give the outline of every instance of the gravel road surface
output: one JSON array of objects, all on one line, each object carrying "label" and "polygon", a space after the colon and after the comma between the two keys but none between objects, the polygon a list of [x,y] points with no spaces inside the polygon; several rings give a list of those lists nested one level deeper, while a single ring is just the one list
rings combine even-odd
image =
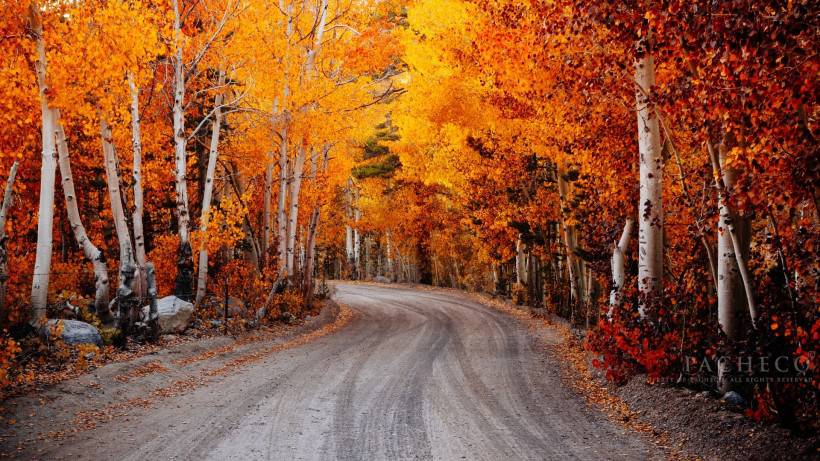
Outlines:
[{"label": "gravel road surface", "polygon": [[441,291],[359,284],[336,284],[335,300],[353,310],[354,317],[343,329],[301,346],[276,352],[234,373],[156,405],[72,437],[42,453],[43,459],[212,460],[396,460],[404,459],[479,460],[649,459],[662,456],[646,439],[614,424],[561,383],[559,367],[535,338],[513,318],[459,295]]}]

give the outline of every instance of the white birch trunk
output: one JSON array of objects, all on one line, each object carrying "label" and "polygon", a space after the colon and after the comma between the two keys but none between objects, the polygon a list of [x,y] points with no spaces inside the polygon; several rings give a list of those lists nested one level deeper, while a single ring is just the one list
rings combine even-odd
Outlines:
[{"label": "white birch trunk", "polygon": [[520,237],[516,240],[515,246],[516,250],[515,259],[516,279],[516,283],[520,285],[524,283],[525,278],[523,274],[524,270],[523,266],[524,264],[523,260],[524,256],[523,246]]},{"label": "white birch trunk", "polygon": [[142,179],[142,158],[141,125],[139,106],[139,89],[136,85],[132,72],[128,72],[128,80],[131,97],[131,122],[132,132],[133,166],[132,174],[133,180],[132,186],[134,201],[134,206],[132,217],[135,256],[139,275],[138,279],[139,285],[138,295],[141,300],[147,296],[147,281],[146,266],[147,262],[143,219],[144,207],[144,199]]},{"label": "white birch trunk", "polygon": [[53,218],[56,172],[57,165],[53,113],[49,106],[48,96],[46,53],[39,7],[36,2],[32,2],[30,10],[32,33],[36,41],[37,60],[35,64],[41,107],[42,131],[42,156],[39,200],[37,242],[31,294],[32,313],[30,323],[38,329],[46,322],[46,315],[53,240]]},{"label": "white birch trunk", "polygon": [[659,297],[662,293],[663,271],[663,219],[662,196],[663,162],[661,150],[659,121],[655,111],[652,88],[655,83],[655,73],[651,47],[651,36],[638,42],[637,47],[638,56],[635,67],[637,122],[640,163],[640,202],[638,207],[639,235],[639,291],[646,297],[639,307],[641,318],[646,316],[646,299]]},{"label": "white birch trunk", "polygon": [[2,206],[0,206],[0,312],[5,312],[6,302],[7,282],[9,278],[8,267],[8,255],[6,247],[6,243],[8,238],[5,229],[8,213],[11,205],[13,194],[13,187],[19,165],[19,161],[15,160],[10,170],[6,184],[3,197]]},{"label": "white birch trunk", "polygon": [[318,20],[314,38],[314,44],[312,49],[308,53],[305,66],[307,79],[308,80],[312,79],[312,74],[314,70],[316,57],[321,49],[322,41],[325,30],[326,18],[327,18],[328,0],[321,0],[318,12],[317,10]]},{"label": "white birch trunk", "polygon": [[59,110],[53,109],[56,128],[55,136],[58,153],[60,174],[62,179],[62,187],[66,206],[67,216],[77,243],[82,250],[84,255],[92,264],[95,276],[95,292],[94,311],[104,323],[111,323],[112,317],[109,306],[109,279],[107,267],[104,255],[93,243],[88,236],[81,220],[73,179],[65,133],[60,120]]},{"label": "white birch trunk", "polygon": [[[728,190],[734,186],[736,173],[730,169],[720,167],[724,164],[727,151],[723,145],[718,153],[710,143],[707,143],[718,193],[718,203],[720,215],[718,242],[718,299],[719,321],[721,327],[730,339],[737,338],[739,305],[747,305],[752,324],[756,329],[757,311],[754,297],[752,277],[748,269],[748,243],[744,241],[740,228],[745,227],[745,223],[733,213],[727,201]],[[737,284],[743,288],[742,294]]]},{"label": "white birch trunk", "polygon": [[[345,227],[346,232],[345,237],[346,265],[349,270],[353,269],[355,264],[354,257],[354,229],[349,223]],[[348,178],[348,186],[346,192],[346,199],[347,203],[346,210],[346,217],[350,220],[354,220],[354,205],[353,182],[352,178]]]},{"label": "white birch trunk", "polygon": [[[720,221],[718,227],[717,284],[718,306],[718,321],[721,329],[726,336],[730,344],[738,340],[739,336],[741,320],[740,313],[744,305],[749,305],[745,295],[743,279],[738,262],[748,255],[748,247],[743,243],[745,234],[740,228],[745,228],[746,223],[730,210],[725,194],[734,187],[737,173],[734,169],[728,167],[726,163],[728,148],[724,141],[716,152],[710,145],[710,156],[717,155],[717,160],[720,169],[715,174],[720,174],[723,184],[718,184],[719,194],[718,204],[720,215]],[[718,366],[718,379],[719,387],[722,392],[729,392],[733,387],[731,381],[727,379],[728,368],[726,361],[719,361]],[[740,244],[737,249],[733,240],[733,233]],[[735,251],[742,252],[740,259]]]},{"label": "white birch trunk", "polygon": [[391,238],[391,232],[388,230],[385,235],[386,245],[387,276],[387,277],[391,282],[395,281],[395,269]]},{"label": "white birch trunk", "polygon": [[175,17],[174,22],[175,44],[175,56],[173,61],[174,81],[173,121],[175,156],[175,183],[177,203],[178,223],[180,241],[182,245],[189,243],[189,228],[190,216],[188,210],[188,196],[186,170],[187,155],[186,151],[187,139],[185,133],[185,115],[184,111],[185,85],[184,63],[182,53],[180,14],[178,0],[173,0]]},{"label": "white birch trunk", "polygon": [[[320,221],[322,203],[317,198],[317,203],[315,204],[310,217],[305,246],[306,250],[304,272],[304,297],[306,307],[311,304],[313,292],[313,274],[315,265],[316,253],[316,235]],[[322,152],[322,163],[320,168],[318,161],[318,157],[315,152],[311,157],[311,170],[314,182],[318,184],[319,172],[326,172],[328,167],[330,145],[325,145]]]},{"label": "white birch trunk", "polygon": [[320,207],[318,204],[312,212],[309,221],[304,248],[305,253],[303,271],[303,295],[304,305],[307,307],[311,306],[314,289],[313,288],[313,275],[315,264],[315,240],[320,218]]},{"label": "white birch trunk", "polygon": [[[224,95],[221,91],[215,97],[215,106],[212,124],[212,129],[207,169],[202,201],[202,206],[200,222],[200,242],[195,305],[199,305],[206,293],[207,285],[208,259],[207,242],[207,234],[210,217],[210,211],[213,194],[214,177],[218,155],[218,151],[222,117],[221,107],[223,103]],[[219,81],[219,87],[225,85],[225,72],[220,70]],[[269,230],[269,225],[266,225],[266,230]]]},{"label": "white birch trunk", "polygon": [[[262,266],[267,266],[268,260],[268,254],[272,238],[271,218],[272,210],[272,200],[274,176],[273,148],[267,154],[263,203],[263,236],[260,250],[262,261]],[[275,128],[277,121],[276,119],[279,112],[278,103],[278,98],[274,98],[272,122]]]},{"label": "white birch trunk", "polygon": [[353,241],[353,228],[349,225],[345,225],[345,244],[346,256],[348,265],[352,265],[354,256]]},{"label": "white birch trunk", "polygon": [[568,201],[569,187],[565,178],[565,173],[562,167],[558,166],[557,177],[559,196],[559,204],[561,208],[561,223],[563,236],[566,252],[566,265],[569,278],[571,295],[572,301],[577,302],[581,301],[581,286],[580,279],[582,274],[578,259],[574,252],[576,247],[575,244],[576,239],[575,237],[574,226],[567,224],[566,209]]},{"label": "white birch trunk", "polygon": [[358,223],[361,218],[361,211],[357,209],[354,209],[354,223],[356,226],[353,230],[353,263],[355,271],[355,278],[360,279],[361,277],[361,236],[359,231],[357,227]]},{"label": "white birch trunk", "polygon": [[174,75],[173,86],[174,96],[172,113],[174,136],[175,188],[178,225],[178,233],[180,241],[177,264],[178,268],[175,290],[175,294],[179,297],[186,300],[190,299],[191,283],[191,273],[193,269],[192,255],[189,232],[190,226],[190,219],[187,180],[187,140],[185,132],[185,73],[182,48],[182,36],[179,0],[173,0],[174,18],[174,49],[173,67]]},{"label": "white birch trunk", "polygon": [[299,198],[303,176],[303,170],[306,159],[305,146],[300,146],[296,157],[294,161],[293,176],[291,181],[289,194],[290,198],[288,221],[287,250],[286,272],[289,277],[295,274],[295,265],[294,267],[296,247],[295,248],[298,225]]},{"label": "white birch trunk", "polygon": [[[313,271],[315,252],[315,234],[317,230],[319,222],[321,210],[321,203],[317,200],[311,213],[305,235],[305,239],[303,249],[304,256],[302,265],[303,281],[303,296],[305,307],[310,305],[313,292]],[[314,187],[316,187],[319,174],[318,153],[312,149],[310,158],[311,166],[311,175],[313,179]],[[325,150],[325,159],[327,158]]]},{"label": "white birch trunk", "polygon": [[620,305],[622,301],[621,296],[625,281],[626,269],[626,256],[634,223],[634,219],[627,219],[620,239],[614,244],[611,262],[612,274],[613,281],[610,296],[610,306],[608,318],[612,318],[613,308]]},{"label": "white birch trunk", "polygon": [[[289,57],[286,53],[283,64],[284,72],[284,81],[280,119],[280,146],[279,169],[279,188],[277,222],[279,272],[278,279],[280,283],[291,274],[286,273],[287,269],[287,243],[288,233],[287,210],[287,196],[290,179],[289,171],[290,167],[289,150],[288,127],[290,120],[288,109],[288,104],[290,93],[290,86]],[[286,26],[285,37],[288,44],[293,33],[293,3],[285,7],[284,0],[280,0],[279,7],[281,11],[285,11],[286,17]],[[277,282],[274,289],[278,289]]]},{"label": "white birch trunk", "polygon": [[294,268],[295,272],[302,273],[305,263],[306,251],[304,243],[305,243],[305,230],[303,226],[300,226],[300,231],[298,234],[298,245],[299,249],[298,254],[299,254],[298,263]]},{"label": "white birch trunk", "polygon": [[[130,233],[125,215],[117,162],[115,147],[113,142],[111,129],[106,119],[101,116],[100,123],[100,130],[107,182],[113,218],[117,235],[119,246],[121,272],[128,266],[134,267],[133,252]],[[123,283],[122,276],[120,282]]]},{"label": "white birch trunk", "polygon": [[267,265],[268,253],[272,236],[271,221],[272,199],[274,176],[274,171],[273,154],[271,150],[267,155],[264,190],[263,195],[263,236],[260,249],[263,267]]},{"label": "white birch trunk", "polygon": [[[286,273],[291,276],[297,271],[294,265],[296,236],[298,227],[298,212],[304,165],[306,158],[305,148],[309,148],[303,142],[298,149],[293,168],[293,177],[291,181],[289,194],[290,202],[289,207],[287,249]],[[327,0],[322,0],[317,13],[318,17],[317,26],[312,49],[308,51],[304,71],[305,80],[310,81],[314,71],[315,59],[321,48],[327,13]],[[291,16],[289,11],[288,16],[288,29],[286,33],[291,34]]]},{"label": "white birch trunk", "polygon": [[287,231],[288,227],[287,216],[287,194],[289,182],[289,166],[287,136],[287,128],[285,125],[282,129],[283,136],[280,148],[279,167],[279,187],[278,200],[277,223],[279,266],[280,277],[284,274],[287,264]]}]

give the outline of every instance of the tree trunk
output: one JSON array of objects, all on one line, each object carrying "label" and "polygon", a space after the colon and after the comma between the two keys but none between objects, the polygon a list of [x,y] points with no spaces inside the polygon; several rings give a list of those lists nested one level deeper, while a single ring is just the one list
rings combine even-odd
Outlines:
[{"label": "tree trunk", "polygon": [[[361,279],[361,236],[358,228],[354,226],[353,233],[353,264],[355,275],[355,279]],[[354,208],[354,224],[358,227],[358,223],[361,218],[361,211]]]},{"label": "tree trunk", "polygon": [[155,325],[158,319],[158,310],[157,301],[158,293],[155,275],[155,268],[153,263],[149,262],[146,265],[146,292],[149,302],[149,313],[147,323],[152,326],[152,328],[157,329],[159,325]]},{"label": "tree trunk", "polygon": [[121,185],[118,170],[118,164],[110,126],[105,118],[101,116],[100,121],[101,138],[107,182],[113,218],[119,244],[120,268],[119,286],[117,290],[117,302],[119,310],[119,320],[120,328],[123,332],[127,333],[135,321],[139,318],[136,311],[139,306],[133,290],[137,269],[134,258],[131,236],[125,213],[125,206],[121,192]]},{"label": "tree trunk", "polygon": [[[243,214],[243,229],[246,235],[246,241],[250,247],[250,251],[246,253],[246,258],[255,269],[259,272],[259,257],[260,249],[258,240],[255,234],[254,229],[247,214]],[[238,168],[232,161],[229,165],[232,171],[231,174],[226,174],[227,179],[233,189],[235,197],[240,204],[245,209],[249,209],[248,204],[242,198],[246,187],[241,184],[241,177],[239,173]]]},{"label": "tree trunk", "polygon": [[[711,159],[715,167],[715,178],[719,193],[718,204],[720,215],[718,230],[718,242],[717,269],[718,321],[721,329],[726,336],[729,344],[735,343],[740,337],[742,319],[741,313],[744,306],[748,306],[752,321],[755,321],[754,304],[747,299],[742,272],[739,265],[741,262],[745,263],[749,250],[749,221],[742,219],[730,209],[727,194],[734,186],[738,172],[726,164],[726,157],[729,151],[728,141],[725,136],[717,151],[710,144],[708,147]],[[718,361],[718,384],[722,392],[729,392],[733,387],[728,375],[729,369],[727,361]]]},{"label": "tree trunk", "polygon": [[77,201],[66,138],[58,110],[53,109],[56,128],[56,139],[59,162],[59,166],[68,219],[78,246],[82,249],[84,255],[92,264],[95,276],[95,300],[92,306],[94,311],[103,323],[108,324],[113,320],[109,305],[109,280],[105,256],[90,240],[82,223]]},{"label": "tree trunk", "polygon": [[[311,305],[313,293],[313,276],[316,255],[315,248],[316,235],[321,215],[321,210],[322,204],[317,196],[317,204],[316,202],[310,216],[305,245],[305,262],[303,276],[304,303],[307,308]],[[329,146],[324,146],[323,151],[322,162],[321,169],[318,163],[318,158],[315,151],[311,157],[311,171],[314,183],[318,188],[319,172],[326,172],[329,159]]]},{"label": "tree trunk", "polygon": [[556,173],[559,193],[559,203],[561,210],[561,222],[564,244],[566,251],[566,263],[570,286],[571,301],[576,302],[581,302],[581,266],[575,253],[576,247],[576,241],[575,226],[567,223],[568,219],[567,214],[569,195],[569,186],[566,179],[566,172],[559,166]]},{"label": "tree trunk", "polygon": [[[272,290],[279,290],[283,283],[287,283],[287,248],[288,229],[287,214],[287,195],[290,178],[289,171],[291,164],[289,157],[289,150],[288,127],[290,120],[288,105],[290,93],[290,86],[289,58],[285,54],[283,65],[284,71],[281,113],[279,173],[279,187],[277,221],[278,249],[278,275],[277,280]],[[283,0],[279,0],[279,9],[286,12],[287,20],[285,35],[286,40],[289,44],[293,31],[293,2],[286,7]]]},{"label": "tree trunk", "polygon": [[661,150],[659,121],[655,111],[652,88],[655,83],[655,75],[651,34],[637,43],[637,56],[635,68],[637,120],[638,128],[638,139],[640,159],[640,202],[638,207],[639,235],[639,290],[643,296],[638,310],[642,318],[646,316],[649,301],[657,301],[662,294],[663,274],[663,219],[662,196],[663,162]]},{"label": "tree trunk", "polygon": [[[207,275],[208,269],[207,233],[210,217],[210,212],[213,190],[214,176],[217,160],[222,116],[221,107],[225,96],[220,91],[215,98],[215,106],[212,124],[212,129],[207,170],[203,194],[200,224],[200,234],[199,262],[195,303],[198,306],[206,294]],[[225,71],[219,71],[219,86],[223,86],[225,82]],[[266,225],[266,232],[270,227]]]},{"label": "tree trunk", "polygon": [[42,156],[39,200],[37,242],[31,294],[31,316],[30,323],[36,328],[45,325],[53,240],[53,218],[56,172],[57,165],[53,113],[49,106],[48,95],[46,53],[39,7],[35,1],[30,6],[31,32],[36,41],[37,60],[35,64],[40,99],[42,126]]},{"label": "tree trunk", "polygon": [[120,275],[116,298],[119,315],[119,327],[125,336],[130,332],[131,328],[139,319],[139,301],[134,290],[134,283],[137,276],[137,267],[135,263],[131,237],[125,213],[125,205],[121,191],[121,184],[118,171],[118,164],[115,147],[113,142],[111,129],[105,117],[100,116],[100,130],[106,177],[113,218],[117,235],[119,246]]},{"label": "tree trunk", "polygon": [[110,126],[105,118],[100,118],[101,139],[105,165],[107,183],[113,218],[118,239],[120,256],[120,266],[121,268],[128,264],[133,264],[133,252],[130,235],[124,210],[123,199],[121,192],[121,185],[118,170],[118,163]]},{"label": "tree trunk", "polygon": [[634,219],[627,219],[620,239],[614,244],[611,262],[612,274],[612,289],[610,295],[610,305],[608,317],[611,318],[614,307],[618,306],[622,303],[621,294],[625,283],[626,267],[626,256],[634,223]]},{"label": "tree trunk", "polygon": [[134,201],[134,207],[132,215],[132,222],[136,261],[138,270],[138,295],[141,300],[147,296],[147,281],[146,266],[147,262],[143,219],[144,201],[141,168],[142,159],[141,126],[139,107],[139,88],[136,86],[132,72],[128,72],[128,79],[131,96],[131,113],[133,160],[133,182],[132,186]]},{"label": "tree trunk", "polygon": [[278,248],[279,260],[279,268],[280,277],[284,277],[287,266],[287,232],[288,228],[287,213],[287,194],[290,181],[289,166],[287,132],[287,127],[283,125],[282,132],[282,143],[280,147],[279,170],[280,170],[277,221]]},{"label": "tree trunk", "polygon": [[[268,261],[268,255],[272,237],[271,221],[272,207],[272,200],[274,176],[273,149],[271,149],[267,155],[264,190],[263,195],[263,236],[260,249],[261,255],[261,266],[266,268]],[[279,113],[278,102],[278,98],[274,98],[272,123],[275,127],[278,113]]]},{"label": "tree trunk", "polygon": [[263,224],[263,237],[260,246],[261,258],[261,266],[266,268],[268,260],[268,254],[270,246],[272,234],[271,223],[272,199],[274,175],[273,153],[269,152],[267,156],[263,197]]},{"label": "tree trunk", "polygon": [[387,267],[386,276],[391,282],[395,282],[395,267],[393,253],[392,249],[391,234],[389,230],[385,234],[386,248],[386,261]]},{"label": "tree trunk", "polygon": [[13,195],[13,187],[19,165],[19,161],[15,160],[10,170],[6,184],[2,204],[0,207],[0,314],[1,318],[5,318],[6,312],[5,307],[7,306],[5,301],[7,289],[7,282],[9,278],[8,267],[8,256],[6,247],[6,243],[8,239],[5,229],[8,213],[10,208]]},{"label": "tree trunk", "polygon": [[353,242],[353,228],[349,225],[345,225],[345,244],[346,264],[348,268],[352,268],[354,263],[353,261],[354,257]]},{"label": "tree trunk", "polygon": [[321,0],[317,13],[316,30],[315,28],[314,44],[312,48],[308,53],[306,60],[305,68],[307,80],[311,80],[314,69],[316,57],[321,49],[327,16],[328,0]]},{"label": "tree trunk", "polygon": [[519,238],[516,241],[515,247],[516,251],[515,259],[516,279],[516,283],[520,285],[525,284],[526,280],[524,264],[525,256],[524,247],[522,243],[519,234]]},{"label": "tree trunk", "polygon": [[303,176],[303,170],[306,159],[305,146],[300,146],[296,157],[294,161],[293,177],[291,181],[289,194],[290,200],[288,222],[287,249],[286,272],[287,276],[289,277],[295,274],[295,267],[294,263],[296,248],[295,248],[298,225],[299,198]]},{"label": "tree trunk", "polygon": [[315,238],[320,218],[321,205],[316,205],[311,214],[307,234],[305,245],[306,252],[305,263],[303,270],[303,286],[304,306],[309,307],[312,301],[313,289],[313,274],[315,263]]},{"label": "tree trunk", "polygon": [[175,295],[183,300],[191,300],[193,264],[189,233],[190,221],[186,171],[187,156],[186,151],[187,139],[185,133],[185,73],[183,60],[179,0],[173,0],[174,18],[174,37],[175,46],[173,62],[174,78],[174,97],[172,114],[173,118],[175,157],[175,186],[179,245],[177,265],[178,269],[175,286]]},{"label": "tree trunk", "polygon": [[[735,266],[726,266],[722,269],[729,275],[734,267],[738,271],[744,291],[747,305],[753,328],[756,328],[757,312],[753,289],[752,277],[747,265],[748,251],[748,242],[744,242],[738,225],[742,223],[731,209],[727,198],[728,183],[731,182],[734,186],[735,173],[731,171],[728,175],[721,171],[721,164],[727,152],[724,146],[724,152],[716,152],[710,142],[707,146],[712,164],[716,184],[718,191],[718,204],[720,212],[720,232],[728,234],[728,238],[718,252],[718,270],[720,283],[721,266],[729,262],[723,249],[729,249],[729,242],[735,261]],[[724,291],[726,312],[724,318],[728,323],[732,323],[731,318],[737,318],[731,311],[739,302],[736,298],[730,302],[725,296],[731,296],[731,291]],[[720,305],[721,289],[729,290],[730,284],[719,286],[719,321],[720,317]]]}]

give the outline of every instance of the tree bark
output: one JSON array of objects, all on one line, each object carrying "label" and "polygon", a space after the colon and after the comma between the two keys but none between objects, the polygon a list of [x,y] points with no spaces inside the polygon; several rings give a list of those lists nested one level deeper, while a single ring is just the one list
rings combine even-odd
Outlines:
[{"label": "tree bark", "polygon": [[[213,192],[214,176],[217,160],[222,117],[221,107],[223,103],[224,95],[221,91],[215,97],[215,106],[212,124],[212,129],[207,170],[202,201],[202,208],[200,222],[200,234],[199,262],[195,303],[198,306],[206,294],[207,284],[208,260],[207,241],[207,234],[210,217],[210,211]],[[219,86],[224,86],[226,77],[224,70],[219,72]]]},{"label": "tree bark", "polygon": [[328,0],[321,0],[317,14],[317,24],[314,37],[314,45],[307,55],[305,67],[308,82],[312,77],[315,66],[315,59],[321,49],[327,16]]},{"label": "tree bark", "polygon": [[352,268],[354,255],[353,251],[353,228],[349,225],[345,225],[345,244],[346,264],[348,268]]},{"label": "tree bark", "polygon": [[135,263],[131,237],[125,213],[125,205],[121,191],[121,185],[118,170],[118,163],[110,126],[105,118],[101,115],[100,120],[101,139],[110,203],[119,245],[120,274],[116,300],[118,306],[120,330],[127,334],[135,322],[139,319],[137,311],[139,307],[133,288],[137,272],[137,267]]},{"label": "tree bark", "polygon": [[261,266],[266,268],[268,260],[268,254],[272,237],[271,220],[274,173],[273,152],[268,152],[267,157],[265,176],[265,181],[263,195],[263,224],[263,237],[260,244],[261,260]]},{"label": "tree bark", "polygon": [[304,306],[309,307],[312,301],[313,291],[313,274],[315,262],[315,238],[320,218],[321,207],[317,205],[312,212],[310,218],[305,245],[306,250],[305,263],[303,270],[303,286]]},{"label": "tree bark", "polygon": [[132,186],[134,201],[134,207],[132,215],[132,222],[136,261],[139,275],[138,295],[141,300],[147,296],[147,281],[146,266],[147,262],[143,219],[144,207],[144,199],[141,168],[142,170],[142,163],[141,122],[139,108],[139,88],[136,86],[132,72],[128,72],[128,80],[131,96],[131,115],[133,158],[133,168],[132,172],[133,182]]},{"label": "tree bark", "polygon": [[566,173],[560,165],[556,171],[559,195],[559,203],[561,210],[561,222],[564,244],[566,251],[566,263],[568,276],[569,276],[571,300],[577,303],[581,301],[581,286],[582,268],[575,253],[577,239],[574,226],[567,223],[568,219],[567,214],[569,195],[569,186],[566,179]]},{"label": "tree bark", "polygon": [[355,275],[354,279],[361,279],[361,236],[357,226],[359,221],[361,218],[361,211],[354,207],[354,223],[356,226],[353,230],[353,264]]},{"label": "tree bark", "polygon": [[[305,245],[306,250],[303,282],[305,306],[309,307],[312,301],[313,291],[313,275],[315,264],[316,253],[315,249],[316,233],[320,222],[322,202],[317,198],[317,203],[315,204],[310,217]],[[316,155],[312,155],[311,160],[311,167],[314,183],[318,185],[319,172],[326,172],[328,166],[330,145],[323,147],[321,168],[318,164],[318,159]]]},{"label": "tree bark", "polygon": [[56,128],[55,136],[57,146],[60,172],[68,219],[78,246],[82,249],[84,255],[92,264],[95,276],[95,300],[92,306],[94,311],[103,323],[109,324],[113,320],[109,305],[109,279],[105,256],[90,240],[82,223],[77,201],[65,133],[60,120],[59,110],[53,109]]},{"label": "tree bark", "polygon": [[294,161],[293,176],[290,185],[289,197],[290,197],[288,220],[287,251],[286,272],[289,278],[295,274],[295,264],[294,266],[296,247],[296,237],[298,230],[298,220],[299,202],[304,166],[306,160],[305,145],[300,146],[296,157]]},{"label": "tree bark", "polygon": [[185,300],[191,300],[193,264],[189,233],[190,222],[189,205],[186,172],[187,155],[186,151],[187,139],[185,133],[185,75],[182,46],[179,0],[173,0],[174,20],[174,37],[175,46],[173,62],[174,80],[174,97],[172,114],[173,120],[175,158],[175,185],[178,231],[180,241],[179,245],[177,266],[178,270],[175,287],[176,296]]},{"label": "tree bark", "polygon": [[[271,220],[272,216],[272,202],[274,175],[273,148],[267,154],[264,189],[263,196],[263,236],[260,247],[261,257],[261,266],[266,268],[268,261],[268,255],[272,238]],[[275,97],[273,106],[272,125],[276,127],[279,112],[278,101]]]},{"label": "tree bark", "polygon": [[36,329],[45,325],[53,240],[53,216],[57,160],[54,130],[53,112],[49,106],[48,95],[46,54],[41,17],[37,2],[33,1],[30,6],[31,31],[36,43],[37,58],[35,66],[40,99],[42,127],[42,157],[40,183],[37,240],[36,252],[31,293],[31,315],[30,322]]},{"label": "tree bark", "polygon": [[133,251],[130,234],[124,209],[121,187],[118,170],[118,164],[115,147],[113,143],[111,127],[105,118],[101,116],[100,123],[100,129],[102,146],[104,157],[106,176],[114,223],[118,239],[120,256],[120,267],[122,268],[129,264],[133,266]]},{"label": "tree bark", "polygon": [[391,238],[391,233],[388,229],[385,234],[386,248],[386,259],[387,267],[386,276],[391,282],[395,282],[395,263],[393,253]]},{"label": "tree bark", "polygon": [[626,256],[634,223],[634,219],[627,219],[620,239],[614,245],[611,263],[612,269],[612,289],[610,295],[610,307],[608,317],[611,318],[615,306],[619,306],[622,302],[621,295],[625,282],[626,268]]},{"label": "tree bark", "polygon": [[278,200],[277,223],[278,249],[279,268],[280,277],[284,277],[287,266],[287,232],[288,228],[287,215],[287,195],[289,183],[289,164],[287,140],[287,127],[283,125],[282,132],[283,136],[280,148],[279,169],[279,189]]},{"label": "tree bark", "polygon": [[[749,244],[744,242],[737,226],[739,222],[737,217],[730,207],[727,196],[728,182],[734,185],[735,174],[730,172],[727,178],[726,173],[721,171],[721,163],[724,159],[727,152],[724,146],[724,152],[716,152],[713,145],[708,142],[707,147],[713,167],[715,181],[718,191],[718,204],[720,212],[720,232],[728,234],[728,237],[719,248],[718,277],[720,285],[721,280],[720,273],[733,276],[732,269],[737,269],[744,291],[747,305],[753,328],[756,328],[757,312],[753,289],[752,275],[748,269],[747,256],[748,252],[746,248]],[[718,287],[719,307],[719,318],[727,322],[727,327],[731,332],[734,328],[734,320],[736,316],[732,311],[739,302],[736,297],[732,297],[734,286],[730,278]],[[721,316],[720,299],[723,293],[725,313]],[[729,265],[732,252],[735,260],[735,265]],[[731,242],[731,252],[723,251],[730,249]],[[722,271],[720,266],[724,266]]]},{"label": "tree bark", "polygon": [[660,129],[653,98],[653,87],[655,83],[655,72],[652,54],[652,40],[650,34],[637,43],[637,56],[635,68],[637,120],[640,163],[640,200],[638,208],[639,236],[639,290],[643,296],[638,310],[642,318],[647,314],[648,301],[657,299],[662,295],[663,279],[663,219],[662,196],[663,163],[660,140]]},{"label": "tree bark", "polygon": [[10,170],[6,184],[2,204],[0,207],[0,312],[5,317],[7,282],[9,278],[8,267],[8,257],[6,245],[8,238],[5,229],[8,213],[11,205],[13,194],[13,187],[19,165],[19,161],[15,160]]},{"label": "tree bark", "polygon": [[121,191],[121,184],[118,171],[118,164],[115,147],[113,143],[111,128],[104,116],[100,115],[100,132],[110,203],[119,245],[120,276],[116,299],[119,315],[119,326],[123,334],[128,334],[135,322],[139,320],[139,301],[134,290],[134,284],[138,269],[135,263],[131,236],[125,213],[125,205]]},{"label": "tree bark", "polygon": [[[273,289],[278,290],[281,285],[287,281],[287,259],[288,249],[287,244],[288,232],[287,209],[287,196],[290,179],[289,171],[291,163],[289,157],[289,150],[288,127],[290,120],[288,107],[290,92],[290,86],[289,57],[285,55],[283,64],[284,72],[284,83],[282,97],[281,113],[279,122],[281,126],[280,131],[279,185],[277,222],[278,250],[278,277]],[[293,6],[291,2],[285,9],[284,0],[280,0],[279,4],[280,10],[285,11],[286,17],[286,25],[285,38],[289,44],[293,31]]]},{"label": "tree bark", "polygon": [[516,249],[515,261],[516,275],[516,283],[521,285],[526,283],[526,278],[524,264],[525,256],[524,247],[522,243],[520,237],[516,241],[515,247]]}]

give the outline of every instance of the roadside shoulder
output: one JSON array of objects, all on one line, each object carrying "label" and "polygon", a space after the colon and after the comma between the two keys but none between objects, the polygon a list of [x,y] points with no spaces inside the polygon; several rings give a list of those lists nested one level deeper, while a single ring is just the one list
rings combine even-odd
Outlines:
[{"label": "roadside shoulder", "polygon": [[166,348],[156,348],[145,354],[116,362],[107,363],[76,377],[4,401],[0,435],[1,456],[17,450],[25,450],[40,442],[59,440],[127,415],[134,410],[153,406],[165,399],[181,395],[218,380],[224,376],[279,351],[304,344],[331,333],[348,322],[352,315],[351,311],[328,299],[318,315],[298,325],[281,326],[244,334],[236,337],[212,337],[178,343]]},{"label": "roadside shoulder", "polygon": [[780,459],[820,459],[820,436],[802,438],[779,426],[754,422],[716,398],[686,388],[663,384],[648,384],[645,375],[637,375],[624,385],[620,386],[606,380],[602,373],[592,365],[595,355],[583,348],[582,340],[573,331],[566,320],[547,314],[544,309],[533,309],[485,294],[464,292],[466,296],[517,318],[547,343],[550,354],[560,365],[566,383],[583,395],[589,404],[606,413],[612,421],[649,436],[674,459],[754,460],[771,459],[771,453],[777,453]]}]

